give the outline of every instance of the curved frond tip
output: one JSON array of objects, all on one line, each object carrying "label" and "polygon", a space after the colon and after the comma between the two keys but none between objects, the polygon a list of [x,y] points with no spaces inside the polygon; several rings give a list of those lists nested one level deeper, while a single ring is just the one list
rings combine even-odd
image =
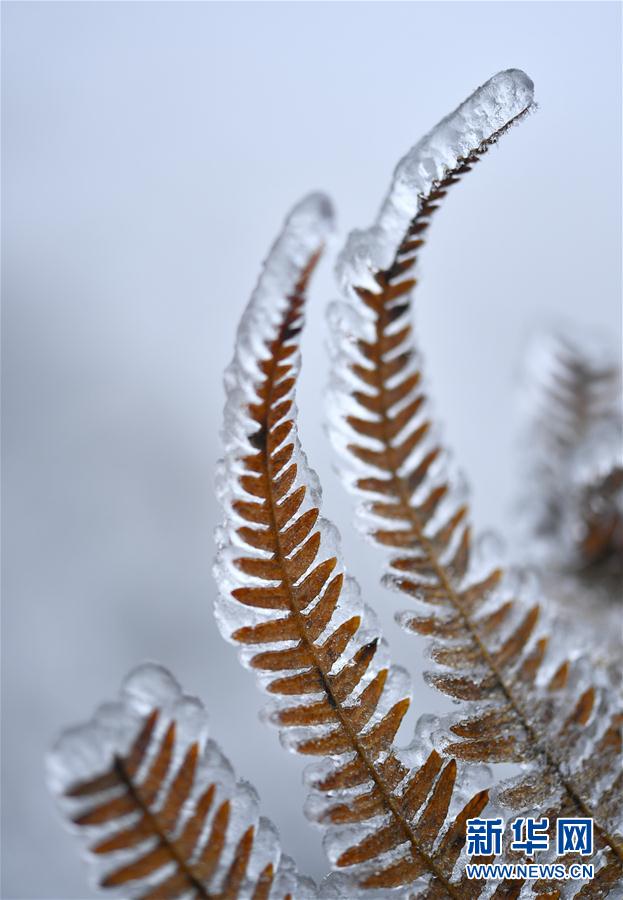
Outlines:
[{"label": "curved frond tip", "polygon": [[184,695],[174,678],[162,667],[149,663],[136,669],[123,684],[120,702],[101,707],[92,721],[64,733],[48,758],[48,781],[71,825],[83,836],[88,848],[88,856],[98,887],[143,900],[165,900],[171,898],[275,900],[316,897],[314,883],[298,875],[289,859],[281,855],[276,829],[258,813],[257,798],[248,786],[236,781],[230,764],[208,735],[206,711],[198,700]]}]

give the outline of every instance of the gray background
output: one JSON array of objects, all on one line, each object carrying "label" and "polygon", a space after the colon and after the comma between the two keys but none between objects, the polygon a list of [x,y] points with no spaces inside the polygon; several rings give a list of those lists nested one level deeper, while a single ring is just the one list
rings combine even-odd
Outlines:
[{"label": "gray background", "polygon": [[[43,755],[60,728],[88,717],[95,703],[113,696],[125,671],[146,657],[160,660],[208,704],[215,734],[241,774],[253,782],[301,869],[317,877],[324,869],[319,833],[307,828],[302,812],[301,760],[284,755],[275,733],[257,721],[262,698],[212,621],[212,532],[220,517],[212,487],[223,398],[220,375],[230,357],[236,321],[256,279],[259,265],[289,206],[312,187],[329,190],[338,205],[340,237],[374,216],[396,160],[419,136],[496,70],[523,67],[535,81],[540,111],[517,129],[448,198],[423,257],[416,315],[437,408],[450,443],[471,478],[476,524],[508,529],[515,490],[516,379],[529,332],[562,318],[620,337],[620,6],[613,3],[188,4],[4,3],[3,14],[4,571],[3,576],[3,898],[84,898],[91,896],[73,838],[62,830],[44,784]],[[335,293],[329,259],[313,284],[300,393],[302,439],[325,487],[325,511],[341,527],[349,566],[379,609],[396,660],[420,673],[423,663],[419,640],[401,635],[392,615],[406,604],[377,586],[378,554],[365,549],[351,529],[350,505],[332,471],[319,402],[327,373],[323,309]],[[418,713],[448,708],[416,678],[414,706]],[[415,720],[411,714],[401,736],[406,740]]]}]

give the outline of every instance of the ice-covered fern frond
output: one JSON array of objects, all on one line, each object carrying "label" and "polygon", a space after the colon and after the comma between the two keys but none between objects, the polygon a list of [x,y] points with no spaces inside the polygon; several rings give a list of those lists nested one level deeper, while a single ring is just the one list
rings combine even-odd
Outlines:
[{"label": "ice-covered fern frond", "polygon": [[529,348],[522,398],[524,407],[522,463],[517,523],[518,557],[538,567],[544,592],[562,620],[582,624],[582,636],[585,646],[594,648],[603,661],[620,669],[623,657],[621,623],[623,609],[623,407],[621,362],[613,346],[601,337],[568,329],[535,337]]},{"label": "ice-covered fern frond", "polygon": [[433,897],[471,898],[480,894],[481,884],[463,881],[459,859],[464,842],[466,818],[477,815],[488,803],[485,789],[470,797],[473,781],[467,775],[459,791],[455,761],[443,761],[423,738],[408,752],[397,751],[393,740],[409,705],[407,676],[387,663],[374,620],[360,602],[356,585],[343,574],[335,530],[319,516],[320,494],[315,474],[310,470],[297,436],[294,391],[300,363],[299,341],[307,283],[329,226],[328,201],[314,196],[295,209],[273,249],[239,328],[234,360],[226,376],[225,455],[218,478],[226,519],[219,533],[216,575],[221,591],[216,613],[224,636],[239,645],[243,661],[256,672],[264,689],[275,699],[266,714],[279,727],[287,748],[319,760],[308,773],[311,790],[307,813],[327,829],[325,844],[334,867],[348,873],[340,896],[356,897],[360,889],[388,889],[426,881]]},{"label": "ice-covered fern frond", "polygon": [[424,137],[398,165],[389,193],[372,228],[351,235],[338,263],[338,277],[346,299],[330,308],[329,325],[334,338],[331,421],[332,436],[342,458],[347,482],[358,498],[368,535],[388,553],[387,583],[411,597],[416,609],[401,617],[406,629],[434,638],[431,654],[438,668],[427,677],[450,697],[470,703],[462,717],[453,723],[444,751],[463,760],[523,763],[526,771],[500,794],[500,801],[516,809],[551,808],[552,813],[594,817],[603,879],[621,879],[623,854],[617,834],[621,825],[618,721],[612,707],[608,679],[584,662],[572,666],[539,623],[543,617],[537,604],[529,606],[508,596],[501,569],[485,567],[474,551],[465,505],[454,499],[442,449],[433,436],[411,324],[412,270],[432,214],[447,191],[511,125],[525,115],[533,103],[533,85],[524,73],[512,70],[495,76]]},{"label": "ice-covered fern frond", "polygon": [[135,670],[124,682],[119,702],[101,707],[91,722],[64,733],[48,760],[48,780],[68,819],[85,840],[94,876],[99,888],[143,900],[190,897],[196,898],[270,900],[316,897],[314,883],[299,876],[288,857],[282,857],[275,828],[258,814],[257,797],[247,785],[236,781],[231,766],[208,735],[206,711],[198,700],[184,695],[173,677],[162,667],[148,663]]},{"label": "ice-covered fern frond", "polygon": [[526,475],[522,500],[530,516],[530,532],[549,564],[559,570],[570,570],[598,577],[609,572],[620,578],[623,573],[623,408],[621,363],[610,345],[595,337],[572,333],[568,331],[543,335],[533,341],[529,351],[524,401],[526,408]]}]

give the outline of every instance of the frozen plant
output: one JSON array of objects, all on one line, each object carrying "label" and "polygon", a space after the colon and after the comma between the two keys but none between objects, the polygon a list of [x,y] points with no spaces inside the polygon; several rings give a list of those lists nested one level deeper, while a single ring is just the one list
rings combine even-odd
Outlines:
[{"label": "frozen plant", "polygon": [[546,593],[558,606],[560,616],[572,622],[580,621],[586,640],[614,659],[620,656],[620,628],[623,593],[623,417],[621,364],[611,345],[603,339],[568,329],[536,336],[528,350],[522,396],[523,404],[522,491],[519,497],[521,531],[519,535],[521,557],[538,568]]},{"label": "frozen plant", "polygon": [[[472,552],[465,508],[447,510],[452,501],[439,447],[430,441],[409,319],[410,272],[436,202],[533,103],[532,84],[525,74],[513,70],[496,75],[434,129],[401,162],[375,226],[352,236],[337,266],[345,300],[330,313],[335,334],[332,420],[336,444],[352,463],[348,482],[358,491],[373,540],[389,548],[391,578],[418,604],[404,619],[408,628],[435,636],[433,683],[471,706],[452,722],[422,716],[409,747],[398,747],[394,738],[410,703],[409,673],[394,666],[372,610],[362,602],[357,584],[346,574],[336,529],[321,517],[321,490],[298,439],[295,391],[300,369],[300,336],[308,285],[333,223],[332,205],[323,194],[310,194],[294,208],[270,253],[238,329],[233,360],[225,375],[224,457],[216,479],[225,519],[217,534],[215,615],[220,629],[271,699],[264,717],[278,728],[285,748],[315,759],[307,773],[309,818],[323,828],[332,873],[319,887],[318,896],[348,900],[364,896],[463,900],[567,896],[604,897],[622,884],[616,780],[620,735],[603,676],[568,658],[556,638],[537,631],[538,609],[500,598],[501,571],[487,572]],[[93,725],[64,734],[50,759],[50,784],[75,828],[86,835],[98,885],[107,891],[121,888],[132,897],[291,898],[314,896],[315,888],[281,857],[274,829],[261,819],[253,792],[236,784],[228,765],[207,738],[202,705],[183,696],[169,673],[151,664],[129,677],[120,704],[99,712]],[[582,885],[531,884],[520,878],[488,883],[467,877],[466,820],[500,812],[499,802],[524,810],[543,800],[552,813],[592,812],[596,820],[595,880]],[[514,785],[495,789],[485,761],[522,761],[526,770]],[[553,735],[564,740],[566,756],[552,745]]]}]

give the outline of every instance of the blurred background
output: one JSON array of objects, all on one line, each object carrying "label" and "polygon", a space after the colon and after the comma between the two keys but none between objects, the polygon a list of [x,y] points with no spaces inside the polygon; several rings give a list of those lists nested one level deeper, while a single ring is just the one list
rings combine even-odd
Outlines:
[{"label": "blurred background", "polygon": [[332,257],[351,228],[371,223],[398,158],[431,126],[498,69],[521,66],[534,79],[539,111],[511,133],[449,196],[421,259],[416,315],[436,409],[445,424],[445,436],[470,479],[477,527],[509,531],[517,487],[517,380],[527,339],[534,331],[562,321],[621,340],[620,195],[621,88],[620,5],[615,3],[13,3],[2,5],[3,410],[2,897],[53,900],[92,897],[74,839],[62,827],[44,782],[44,754],[62,727],[88,719],[95,704],[115,696],[124,673],[141,660],[156,659],[170,667],[187,691],[201,695],[210,711],[213,732],[241,775],[253,782],[288,851],[308,875],[325,872],[320,836],[303,819],[302,759],[285,756],[274,731],[257,721],[263,698],[213,623],[213,530],[220,517],[213,490],[223,398],[221,374],[231,355],[236,323],[288,207],[311,188],[328,190],[338,208],[339,234],[312,287],[300,396],[302,441],[324,484],[326,514],[341,528],[348,565],[378,609],[395,659],[415,673],[413,712],[400,734],[406,743],[417,713],[445,711],[449,703],[418,679],[425,662],[420,641],[403,635],[392,617],[406,603],[378,586],[379,554],[366,548],[352,528],[351,504],[334,474],[319,401],[327,373],[324,309],[335,295]]}]

